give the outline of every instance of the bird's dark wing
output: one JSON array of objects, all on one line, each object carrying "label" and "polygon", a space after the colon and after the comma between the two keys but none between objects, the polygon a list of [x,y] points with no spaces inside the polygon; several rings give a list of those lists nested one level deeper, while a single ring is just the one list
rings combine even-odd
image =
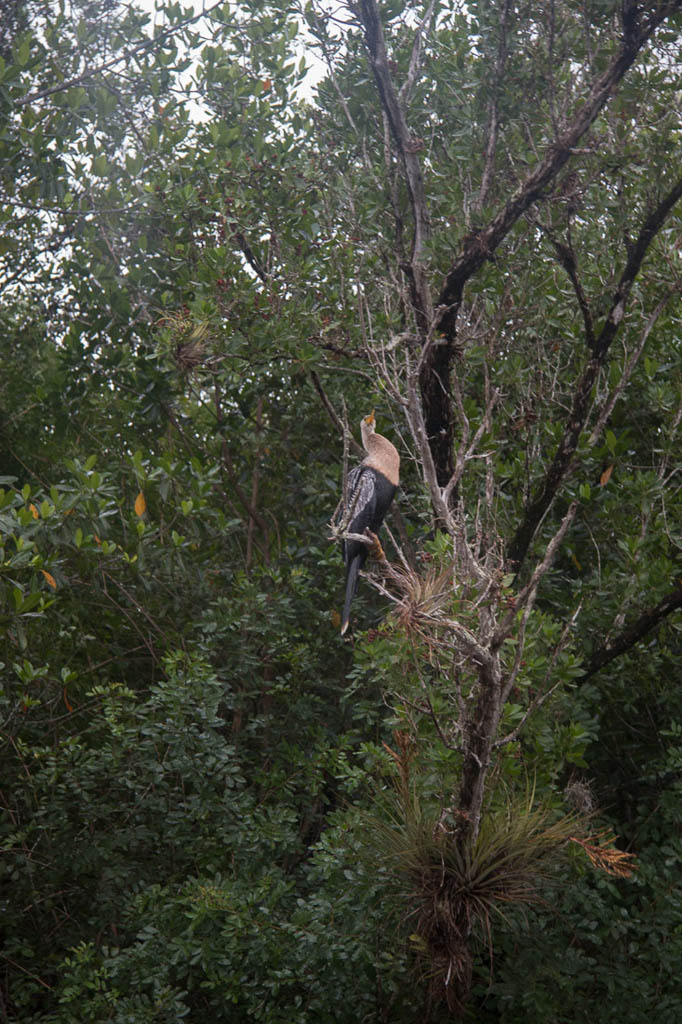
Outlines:
[{"label": "bird's dark wing", "polygon": [[376,483],[374,471],[364,466],[358,466],[348,475],[348,493],[345,518],[349,520],[349,532],[358,532],[353,524],[363,523],[362,530],[368,524],[371,518],[366,514],[375,499],[376,489]]},{"label": "bird's dark wing", "polygon": [[[375,517],[376,495],[376,475],[373,469],[362,465],[352,470],[347,479],[347,499],[342,515],[348,532],[362,534],[372,523]],[[348,540],[341,542],[346,569],[346,587],[341,629],[343,635],[348,628],[351,605],[356,592],[359,572],[367,559],[368,547],[357,540]]]},{"label": "bird's dark wing", "polygon": [[[372,467],[362,465],[355,468],[348,474],[346,503],[338,521],[344,522],[347,533],[364,534],[366,530],[377,531],[380,526],[396,492],[396,487],[384,474]],[[359,541],[350,540],[342,541],[342,548],[346,569],[346,589],[341,628],[341,634],[345,633],[348,627],[351,605],[356,592],[359,573],[367,558],[368,548]]]},{"label": "bird's dark wing", "polygon": [[335,516],[334,525],[338,527],[343,524],[346,530],[353,532],[351,524],[372,500],[374,488],[373,471],[362,465],[359,465],[349,472],[346,483],[345,503],[340,507]]}]

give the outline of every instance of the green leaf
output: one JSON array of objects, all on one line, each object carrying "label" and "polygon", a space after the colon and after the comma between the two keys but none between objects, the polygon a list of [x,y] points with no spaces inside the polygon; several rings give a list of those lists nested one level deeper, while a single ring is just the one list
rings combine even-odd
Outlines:
[{"label": "green leaf", "polygon": [[15,59],[18,65],[23,68],[27,65],[30,57],[31,36],[25,35],[17,48],[15,54]]}]

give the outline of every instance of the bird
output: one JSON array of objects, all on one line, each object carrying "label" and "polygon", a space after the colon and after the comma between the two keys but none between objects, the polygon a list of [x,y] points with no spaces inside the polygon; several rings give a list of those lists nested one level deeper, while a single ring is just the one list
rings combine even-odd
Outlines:
[{"label": "bird", "polygon": [[[367,453],[365,459],[348,474],[346,492],[342,500],[343,507],[337,521],[343,524],[345,533],[363,534],[367,531],[374,535],[378,530],[393,500],[399,484],[400,457],[394,445],[386,438],[375,432],[376,422],[373,411],[361,420],[361,435],[363,447]],[[345,598],[341,623],[341,636],[348,630],[351,605],[357,589],[359,572],[367,558],[368,546],[356,540],[344,539],[341,544],[345,567]],[[376,545],[381,549],[375,536]]]}]

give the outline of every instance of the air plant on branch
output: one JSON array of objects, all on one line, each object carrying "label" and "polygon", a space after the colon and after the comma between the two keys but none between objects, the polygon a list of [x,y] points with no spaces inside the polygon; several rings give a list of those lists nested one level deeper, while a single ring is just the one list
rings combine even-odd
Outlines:
[{"label": "air plant on branch", "polygon": [[429,645],[434,643],[439,632],[449,625],[453,601],[453,565],[442,566],[430,563],[423,572],[417,572],[403,559],[401,564],[392,564],[385,560],[381,564],[381,578],[374,577],[372,581],[375,587],[393,602],[393,618],[408,636],[426,641]]},{"label": "air plant on branch", "polygon": [[462,1014],[469,993],[475,950],[486,947],[492,964],[494,922],[506,920],[511,910],[545,902],[548,886],[563,867],[568,870],[571,851],[580,847],[594,866],[622,878],[632,874],[634,857],[613,848],[613,837],[604,831],[589,835],[587,816],[574,813],[561,815],[545,804],[536,805],[534,788],[530,787],[524,795],[485,815],[474,839],[467,830],[458,829],[457,809],[440,809],[420,796],[414,772],[415,748],[406,733],[395,733],[397,751],[387,746],[399,772],[393,787],[379,798],[379,813],[366,818],[371,830],[373,852],[395,883],[403,909],[403,924],[409,928],[411,944],[418,957],[421,972],[427,981],[431,1004],[445,1001],[452,1012]]},{"label": "air plant on branch", "polygon": [[196,322],[187,311],[181,310],[176,312],[165,314],[159,321],[160,326],[164,327],[168,333],[168,340],[174,362],[181,373],[188,375],[201,366],[207,366],[216,361],[209,351],[209,344],[211,340],[211,328],[209,324],[201,321]]}]

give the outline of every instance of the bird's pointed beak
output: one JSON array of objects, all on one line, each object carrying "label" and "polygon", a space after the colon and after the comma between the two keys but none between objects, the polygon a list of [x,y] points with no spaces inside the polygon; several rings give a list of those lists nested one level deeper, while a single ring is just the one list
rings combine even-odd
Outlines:
[{"label": "bird's pointed beak", "polygon": [[369,416],[367,418],[367,423],[371,425],[375,423],[375,410],[373,409]]}]

